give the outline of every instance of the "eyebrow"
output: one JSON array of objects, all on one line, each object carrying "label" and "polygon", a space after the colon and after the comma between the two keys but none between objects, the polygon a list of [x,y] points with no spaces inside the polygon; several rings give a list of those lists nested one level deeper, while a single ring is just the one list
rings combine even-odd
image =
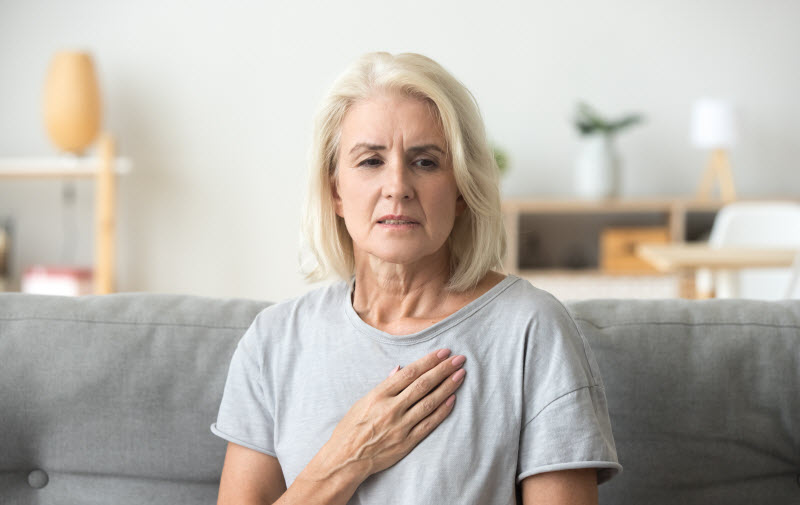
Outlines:
[{"label": "eyebrow", "polygon": [[[409,148],[407,152],[416,152],[430,150],[434,150],[438,151],[443,155],[447,154],[442,148],[435,144],[427,144],[423,145],[415,146]],[[378,151],[384,150],[387,148],[382,145],[373,144],[362,142],[357,144],[351,149],[349,154],[353,154],[358,148],[365,148],[369,150]]]}]

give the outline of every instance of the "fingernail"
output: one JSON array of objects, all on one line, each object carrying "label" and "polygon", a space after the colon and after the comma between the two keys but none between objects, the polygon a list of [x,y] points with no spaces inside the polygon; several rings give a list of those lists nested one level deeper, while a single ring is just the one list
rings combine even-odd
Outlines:
[{"label": "fingernail", "polygon": [[402,367],[399,365],[397,365],[390,373],[389,375],[390,377],[400,369]]},{"label": "fingernail", "polygon": [[450,355],[450,349],[441,349],[437,354],[437,356],[439,359],[443,359]]}]

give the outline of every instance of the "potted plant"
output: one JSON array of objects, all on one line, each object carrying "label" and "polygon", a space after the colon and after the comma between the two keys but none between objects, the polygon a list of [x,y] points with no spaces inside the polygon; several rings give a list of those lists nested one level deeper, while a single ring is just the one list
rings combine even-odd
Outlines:
[{"label": "potted plant", "polygon": [[509,162],[509,158],[505,149],[496,144],[492,143],[491,145],[494,157],[499,170],[501,177],[506,175],[508,168]]},{"label": "potted plant", "polygon": [[579,102],[574,119],[575,125],[582,137],[583,141],[582,149],[576,164],[576,191],[580,196],[590,198],[614,198],[619,196],[621,161],[614,145],[614,137],[616,133],[643,120],[642,116],[638,114],[630,114],[615,120],[609,120],[600,115],[595,109],[583,102]]}]

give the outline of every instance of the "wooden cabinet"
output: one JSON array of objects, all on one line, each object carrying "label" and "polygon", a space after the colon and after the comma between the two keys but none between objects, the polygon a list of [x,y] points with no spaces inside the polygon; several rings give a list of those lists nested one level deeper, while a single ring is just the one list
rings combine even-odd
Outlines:
[{"label": "wooden cabinet", "polygon": [[717,212],[725,203],[718,201],[699,201],[687,198],[584,200],[541,199],[508,199],[503,202],[503,212],[508,234],[508,251],[505,270],[525,278],[560,298],[636,298],[693,297],[693,280],[677,274],[662,274],[633,259],[635,245],[640,242],[689,242],[706,240]]}]

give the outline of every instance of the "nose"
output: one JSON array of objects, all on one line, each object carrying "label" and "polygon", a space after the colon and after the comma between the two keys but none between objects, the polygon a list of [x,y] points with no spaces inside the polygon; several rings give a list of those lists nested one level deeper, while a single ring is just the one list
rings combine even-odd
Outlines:
[{"label": "nose", "polygon": [[385,177],[382,194],[386,198],[391,198],[399,200],[404,199],[409,199],[413,198],[414,194],[413,186],[410,179],[411,175],[409,169],[402,160],[396,160],[389,163],[384,171]]}]

